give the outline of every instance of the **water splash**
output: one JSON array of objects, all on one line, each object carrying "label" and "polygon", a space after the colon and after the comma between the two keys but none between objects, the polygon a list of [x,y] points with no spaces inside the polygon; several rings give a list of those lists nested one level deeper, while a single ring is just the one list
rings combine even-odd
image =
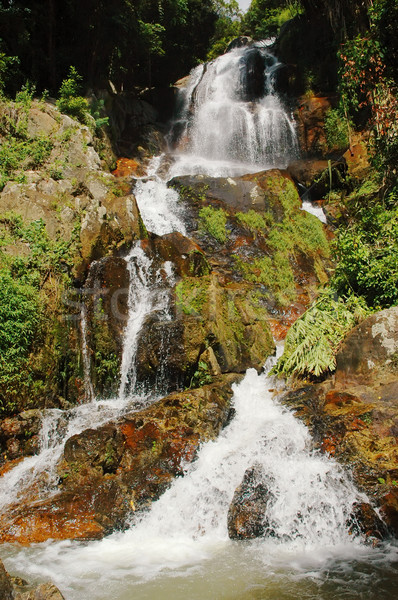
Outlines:
[{"label": "water splash", "polygon": [[164,179],[159,174],[164,156],[163,154],[152,159],[148,167],[148,175],[136,181],[134,192],[140,212],[142,218],[146,227],[149,231],[158,235],[163,235],[176,231],[186,235],[186,228],[183,219],[183,208],[177,191],[168,187]]}]

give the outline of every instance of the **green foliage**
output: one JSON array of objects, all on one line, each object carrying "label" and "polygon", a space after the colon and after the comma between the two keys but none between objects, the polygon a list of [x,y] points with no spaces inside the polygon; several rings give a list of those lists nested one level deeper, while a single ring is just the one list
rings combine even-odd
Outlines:
[{"label": "green foliage", "polygon": [[383,308],[398,304],[398,210],[396,206],[397,196],[391,192],[383,204],[376,200],[371,204],[367,203],[357,206],[355,218],[349,225],[340,227],[337,234],[334,249],[334,253],[337,263],[333,280],[333,284],[340,294],[353,293],[365,298],[369,306],[377,308]]},{"label": "green foliage", "polygon": [[[29,400],[33,402],[47,393],[53,384],[53,377],[57,377],[57,361],[66,363],[65,349],[56,346],[55,339],[61,340],[65,331],[54,331],[54,309],[49,307],[51,300],[44,291],[46,283],[49,279],[56,280],[58,286],[69,284],[70,280],[68,273],[72,261],[71,257],[72,243],[51,240],[48,236],[44,224],[41,220],[25,223],[19,215],[10,213],[1,216],[0,223],[0,411],[8,413],[25,405]],[[12,246],[16,249],[15,256],[2,249]],[[49,364],[44,376],[42,370],[44,363]],[[59,372],[59,379],[56,385],[61,385],[63,375]],[[46,349],[40,359],[41,347]]]},{"label": "green foliage", "polygon": [[216,209],[211,206],[200,208],[199,215],[201,221],[200,228],[202,231],[206,231],[216,240],[221,244],[225,243],[227,239],[226,225],[227,221],[227,213],[222,209]]},{"label": "green foliage", "polygon": [[[0,147],[0,192],[9,180],[23,181],[23,172],[28,169],[35,169],[43,165],[48,158],[53,147],[52,142],[43,136],[39,136],[30,137],[27,132],[27,127],[28,111],[32,99],[33,89],[25,86],[17,95],[15,103],[9,102],[4,102],[3,107],[3,117],[0,127],[3,138]],[[7,117],[7,113],[14,115],[13,117]]]},{"label": "green foliage", "polygon": [[252,209],[245,213],[239,212],[238,211],[235,215],[239,223],[246,227],[250,230],[254,232],[260,232],[270,227],[273,223],[273,219],[271,213],[261,213]]},{"label": "green foliage", "polygon": [[18,63],[18,58],[14,56],[7,56],[4,52],[0,52],[0,95],[1,97],[4,93],[8,77],[10,76],[10,71],[14,65]]},{"label": "green foliage", "polygon": [[56,104],[59,111],[72,117],[84,124],[88,124],[89,106],[88,101],[83,97],[79,95],[81,87],[82,77],[73,66],[70,66],[68,76],[62,83],[59,92],[59,97]]},{"label": "green foliage", "polygon": [[325,119],[325,132],[329,149],[344,150],[349,146],[349,126],[346,119],[338,109],[330,109],[327,113]]},{"label": "green foliage", "polygon": [[242,14],[236,1],[228,2],[223,2],[218,0],[214,2],[217,12],[218,18],[215,24],[215,28],[213,36],[212,35],[211,45],[206,57],[208,61],[212,60],[224,53],[229,43],[241,34],[242,20]]},{"label": "green foliage", "polygon": [[199,360],[196,371],[194,373],[190,381],[189,389],[197,388],[212,383],[212,377],[209,372],[209,368],[207,363],[203,360]]},{"label": "green foliage", "polygon": [[13,277],[7,268],[1,268],[0,273],[0,412],[10,411],[17,405],[18,395],[22,388],[28,389],[33,382],[32,375],[27,367],[28,358],[33,343],[39,334],[42,321],[41,304],[36,291],[32,286],[26,283],[22,283]]},{"label": "green foliage", "polygon": [[336,366],[335,356],[339,345],[348,331],[367,315],[367,308],[362,299],[352,296],[345,301],[333,298],[333,290],[326,290],[321,296],[290,328],[286,337],[284,352],[274,369],[274,373],[285,376],[312,377],[318,378],[334,371]]},{"label": "green foliage", "polygon": [[103,99],[96,99],[91,102],[90,107],[90,112],[95,122],[95,127],[97,134],[101,128],[109,124],[109,117],[105,116],[105,104]]},{"label": "green foliage", "polygon": [[250,7],[244,16],[242,26],[244,31],[251,35],[255,39],[265,39],[276,35],[283,24],[301,12],[301,6],[299,1],[284,1],[284,2],[273,0],[252,0]]}]

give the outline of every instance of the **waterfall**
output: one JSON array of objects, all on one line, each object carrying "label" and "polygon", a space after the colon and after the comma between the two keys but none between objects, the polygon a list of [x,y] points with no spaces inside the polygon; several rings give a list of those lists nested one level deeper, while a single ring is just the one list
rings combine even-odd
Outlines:
[{"label": "waterfall", "polygon": [[249,47],[237,48],[209,63],[205,69],[202,64],[194,70],[180,101],[180,114],[174,124],[174,134],[171,138],[176,146],[175,161],[170,170],[170,178],[177,175],[205,173],[212,176],[230,176],[272,168],[283,168],[298,155],[298,146],[293,117],[283,104],[274,87],[275,74],[280,65],[278,61],[262,43]]},{"label": "waterfall", "polygon": [[[136,381],[137,377],[135,365],[135,357],[141,329],[147,317],[155,312],[164,320],[169,320],[171,317],[169,313],[170,296],[169,291],[174,282],[172,264],[168,262],[162,264],[160,268],[155,269],[151,259],[145,253],[138,243],[126,258],[130,275],[130,282],[128,302],[129,312],[128,321],[125,331],[121,369],[121,378],[119,392],[119,397],[124,398],[137,393]],[[163,284],[165,278],[167,285]],[[152,390],[156,394],[157,390]]]},{"label": "waterfall", "polygon": [[[321,578],[323,568],[331,579],[329,566],[334,559],[372,556],[359,539],[348,534],[347,522],[354,502],[365,500],[337,462],[314,451],[307,428],[279,403],[274,393],[275,381],[251,368],[235,387],[232,401],[234,416],[216,440],[202,444],[196,460],[185,467],[185,476],[176,478],[167,491],[144,513],[131,516],[130,528],[93,543],[49,542],[26,549],[8,548],[7,568],[38,580],[51,579],[60,587],[67,600],[97,599],[178,600],[280,598],[333,598],[337,595],[310,594],[302,582]],[[256,44],[252,47],[238,48],[193,71],[185,90],[181,92],[179,111],[170,136],[172,155],[153,158],[147,176],[137,180],[134,191],[144,223],[150,232],[160,235],[174,231],[187,234],[178,193],[168,188],[166,180],[178,175],[201,173],[208,176],[236,176],[273,167],[284,168],[297,154],[297,140],[292,116],[275,91],[274,82],[279,63],[264,44]],[[23,503],[29,491],[29,501],[47,498],[56,491],[57,477],[56,467],[68,438],[88,428],[94,428],[144,406],[147,400],[137,384],[136,359],[139,336],[150,314],[166,321],[170,318],[170,289],[175,281],[171,263],[155,263],[148,257],[143,243],[136,243],[126,258],[130,279],[128,302],[129,313],[125,332],[118,397],[108,400],[94,398],[89,378],[90,368],[85,309],[81,312],[82,350],[87,402],[68,411],[44,410],[39,454],[23,460],[0,479],[0,506],[3,510],[16,502]],[[264,515],[272,535],[247,543],[232,542],[228,537],[227,518],[230,503],[246,471],[256,465],[265,473],[269,497]],[[160,380],[152,399],[163,389]]]},{"label": "waterfall", "polygon": [[87,336],[87,312],[86,307],[84,303],[82,303],[80,315],[80,321],[81,337],[82,341],[81,345],[82,349],[83,368],[85,399],[88,403],[93,400],[95,395],[91,379],[91,364]]}]

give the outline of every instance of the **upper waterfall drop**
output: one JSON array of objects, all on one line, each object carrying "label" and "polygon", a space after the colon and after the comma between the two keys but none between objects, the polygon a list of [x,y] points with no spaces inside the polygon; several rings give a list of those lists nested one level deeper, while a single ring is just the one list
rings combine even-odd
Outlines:
[{"label": "upper waterfall drop", "polygon": [[233,49],[210,63],[198,66],[191,74],[186,88],[181,91],[179,115],[174,124],[171,136],[174,140],[176,161],[169,172],[171,176],[206,172],[212,176],[231,176],[273,168],[283,168],[299,154],[294,119],[275,90],[275,73],[281,65],[263,42],[252,45]]}]

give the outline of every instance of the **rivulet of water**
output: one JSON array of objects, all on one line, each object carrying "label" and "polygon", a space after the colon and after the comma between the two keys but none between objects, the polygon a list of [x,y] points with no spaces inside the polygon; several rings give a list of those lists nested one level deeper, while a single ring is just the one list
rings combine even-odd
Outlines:
[{"label": "rivulet of water", "polygon": [[[124,339],[119,394],[121,398],[137,394],[136,383],[137,378],[135,364],[135,358],[139,339],[139,335],[147,317],[155,312],[164,320],[170,320],[170,288],[173,284],[174,278],[172,266],[170,262],[163,263],[160,267],[155,268],[153,262],[138,243],[131,251],[126,258],[130,275],[130,282],[128,302],[129,312],[128,320],[124,335]],[[158,390],[152,390],[155,395]]]}]

